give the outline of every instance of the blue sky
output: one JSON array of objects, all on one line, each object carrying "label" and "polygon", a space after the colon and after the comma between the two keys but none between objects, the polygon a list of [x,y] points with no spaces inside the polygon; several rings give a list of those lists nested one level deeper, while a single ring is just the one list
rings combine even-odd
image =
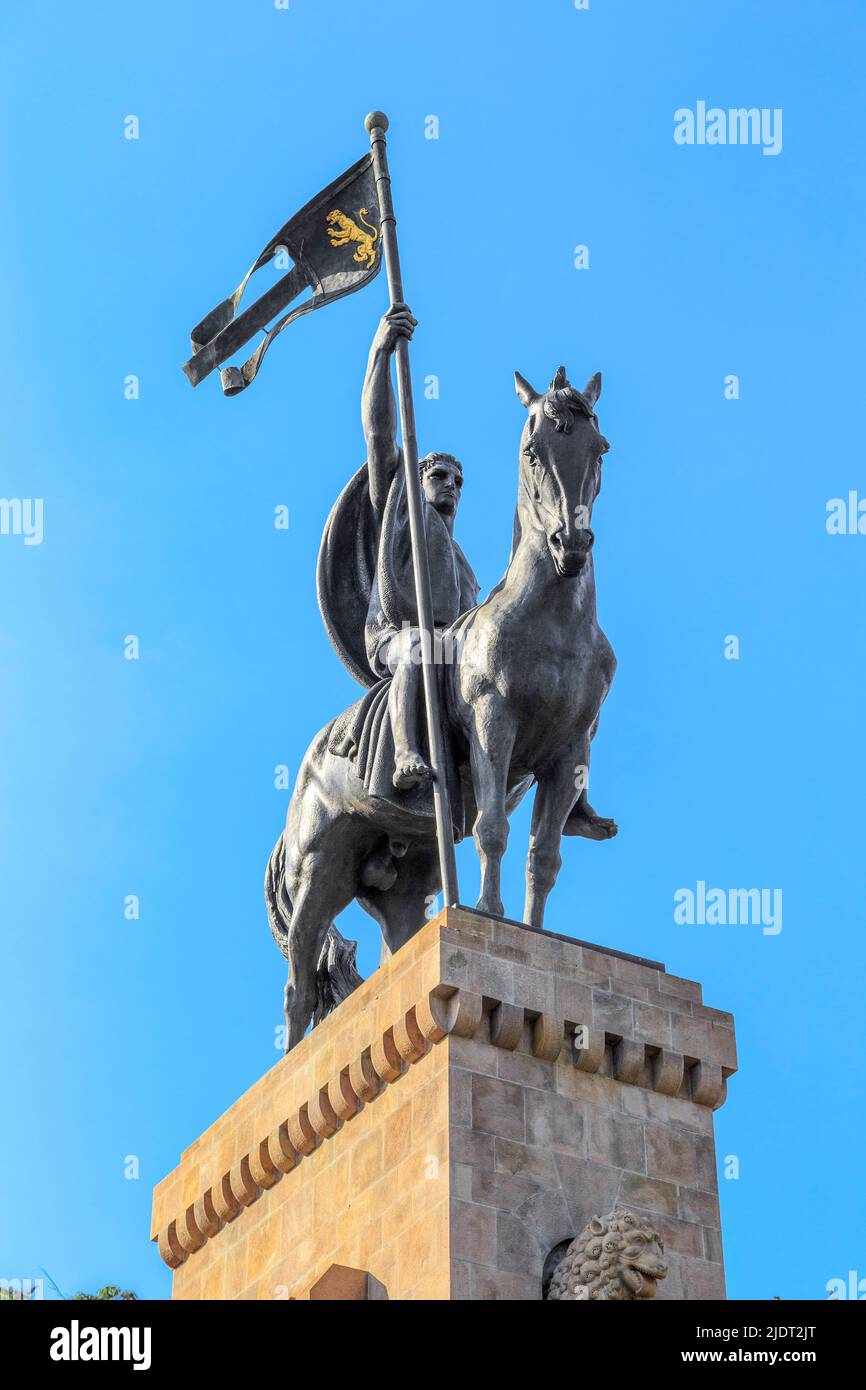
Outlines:
[{"label": "blue sky", "polygon": [[[192,391],[181,371],[191,326],[228,291],[284,219],[366,149],[365,111],[386,109],[407,298],[420,322],[412,355],[415,380],[438,375],[439,400],[416,399],[420,445],[459,453],[467,478],[457,532],[486,591],[507,563],[522,413],[511,386],[515,367],[540,387],[563,361],[577,385],[601,368],[600,424],[612,445],[594,518],[600,618],[620,661],[593,755],[593,802],[622,827],[612,845],[568,841],[549,927],[663,961],[736,1016],[741,1067],[717,1120],[718,1155],[738,1155],[740,1179],[720,1183],[730,1296],[824,1298],[827,1280],[866,1270],[863,1212],[863,711],[865,535],[828,536],[827,500],[866,490],[862,437],[862,75],[866,18],[856,0],[602,3],[578,12],[570,1],[405,4],[258,0],[73,6],[37,2],[3,8],[0,120],[7,202],[0,232],[6,327],[1,337],[0,496],[45,499],[43,544],[0,534],[2,753],[0,761],[0,1015],[3,1019],[0,1275],[27,1278],[44,1266],[66,1293],[112,1281],[164,1298],[171,1280],[147,1240],[151,1189],[196,1136],[274,1061],[285,969],[267,931],[260,880],[287,807],[273,768],[297,765],[312,734],[357,694],[329,647],[315,604],[314,564],[323,521],[339,488],[364,458],[357,406],[369,340],[385,302],[385,281],[286,330],[247,393],[226,401],[214,379]],[[673,893],[697,884],[783,889],[783,931],[674,924]],[[674,143],[674,111],[697,104],[783,109],[783,150]],[[528,807],[515,816],[505,876],[506,911],[520,916]],[[343,919],[368,974],[379,955],[375,926],[358,911]],[[474,902],[478,869],[471,841],[458,851],[464,899]],[[273,530],[275,505],[290,507],[290,530]],[[140,660],[124,659],[126,635],[139,636]],[[123,917],[128,894],[140,896],[140,920]],[[127,115],[139,116],[140,140],[123,138]],[[573,268],[577,244],[589,246],[589,270]],[[124,399],[127,375],[140,377],[140,399]],[[727,375],[739,376],[740,399],[725,400]],[[740,660],[724,659],[729,634],[740,638]],[[439,140],[424,139],[426,116],[439,117]],[[128,1154],[139,1157],[138,1180],[123,1176]]]}]

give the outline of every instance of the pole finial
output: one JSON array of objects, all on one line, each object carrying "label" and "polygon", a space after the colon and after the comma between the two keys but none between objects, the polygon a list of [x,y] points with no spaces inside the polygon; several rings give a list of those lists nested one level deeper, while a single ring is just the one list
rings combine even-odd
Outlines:
[{"label": "pole finial", "polygon": [[364,122],[367,132],[370,133],[377,127],[383,131],[387,131],[389,124],[388,118],[383,111],[374,110],[367,115]]}]

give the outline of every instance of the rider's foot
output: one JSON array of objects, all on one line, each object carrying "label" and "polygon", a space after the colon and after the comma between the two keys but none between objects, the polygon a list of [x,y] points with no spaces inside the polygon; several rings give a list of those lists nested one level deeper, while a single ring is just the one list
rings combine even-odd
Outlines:
[{"label": "rider's foot", "polygon": [[398,753],[395,760],[395,771],[393,775],[393,785],[398,790],[406,790],[418,784],[432,780],[432,771],[424,759],[417,753],[408,750],[404,753]]}]

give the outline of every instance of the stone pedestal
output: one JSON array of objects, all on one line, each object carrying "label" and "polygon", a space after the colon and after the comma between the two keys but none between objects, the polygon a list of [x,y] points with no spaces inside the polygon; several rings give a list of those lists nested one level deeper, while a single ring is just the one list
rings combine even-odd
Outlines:
[{"label": "stone pedestal", "polygon": [[665,973],[662,966],[460,909],[447,909],[425,927],[186,1150],[179,1165],[154,1191],[152,1235],[174,1273],[173,1297],[183,1299],[266,1298],[537,1300],[549,1253],[617,1205],[647,1215],[664,1240],[669,1275],[657,1288],[660,1300],[725,1298],[712,1114],[724,1099],[726,1077],[737,1068],[732,1016],[702,1005],[700,985]]}]

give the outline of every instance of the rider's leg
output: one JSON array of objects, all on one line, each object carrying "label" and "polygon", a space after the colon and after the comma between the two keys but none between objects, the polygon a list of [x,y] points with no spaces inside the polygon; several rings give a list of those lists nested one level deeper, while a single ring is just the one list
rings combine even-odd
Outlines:
[{"label": "rider's leg", "polygon": [[406,628],[391,639],[383,654],[392,676],[389,692],[389,706],[395,749],[395,769],[392,780],[396,789],[406,789],[429,779],[432,771],[420,752],[420,709],[422,690],[422,676],[420,664],[420,639],[418,629]]}]

